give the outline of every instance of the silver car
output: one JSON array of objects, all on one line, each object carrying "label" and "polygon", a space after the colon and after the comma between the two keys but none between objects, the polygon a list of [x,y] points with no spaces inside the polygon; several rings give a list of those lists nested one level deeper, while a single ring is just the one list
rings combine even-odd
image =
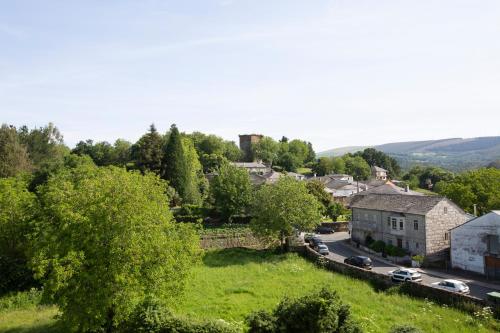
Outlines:
[{"label": "silver car", "polygon": [[329,250],[327,246],[324,244],[318,244],[316,248],[317,252],[321,254],[322,255],[327,255],[329,254]]},{"label": "silver car", "polygon": [[438,282],[432,283],[432,286],[438,288],[446,290],[463,294],[469,294],[470,290],[468,286],[463,282],[458,280],[448,279]]},{"label": "silver car", "polygon": [[388,271],[388,275],[392,277],[390,278],[394,281],[407,281],[420,282],[422,281],[422,277],[420,273],[413,269],[405,268],[400,268],[389,272]]}]

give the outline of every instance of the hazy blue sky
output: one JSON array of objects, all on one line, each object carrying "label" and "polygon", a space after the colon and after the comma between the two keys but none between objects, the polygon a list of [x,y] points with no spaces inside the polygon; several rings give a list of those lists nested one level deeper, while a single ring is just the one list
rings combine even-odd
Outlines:
[{"label": "hazy blue sky", "polygon": [[72,145],[82,139],[114,141],[118,136],[134,141],[154,122],[162,133],[174,122],[187,133],[196,130],[217,134],[236,141],[238,133],[259,132],[279,139],[282,135],[312,141],[317,151],[347,145],[365,145],[405,140],[500,135],[500,0],[398,0],[276,1],[202,0],[198,1],[126,0],[45,1],[0,0],[0,122],[18,125],[40,126],[52,120],[62,131],[67,144]]}]

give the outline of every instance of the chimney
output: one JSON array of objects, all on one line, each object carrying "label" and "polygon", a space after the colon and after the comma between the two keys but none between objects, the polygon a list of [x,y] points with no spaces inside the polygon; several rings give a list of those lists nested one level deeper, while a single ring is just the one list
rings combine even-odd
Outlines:
[{"label": "chimney", "polygon": [[406,185],[405,188],[405,192],[409,192],[409,185]]}]

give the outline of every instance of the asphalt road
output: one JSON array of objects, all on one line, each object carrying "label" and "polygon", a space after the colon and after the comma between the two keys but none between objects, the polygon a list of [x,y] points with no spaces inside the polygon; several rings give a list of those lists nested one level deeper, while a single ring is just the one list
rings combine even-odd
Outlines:
[{"label": "asphalt road", "polygon": [[[345,258],[356,255],[360,255],[361,254],[349,246],[345,244],[345,240],[349,239],[349,234],[346,232],[339,232],[329,235],[320,235],[324,242],[328,247],[330,251],[328,257],[336,261],[343,262]],[[488,296],[486,294],[492,291],[498,291],[499,288],[496,289],[484,286],[484,284],[480,285],[481,283],[474,280],[466,279],[456,276],[458,277],[446,277],[449,278],[453,278],[464,282],[470,287],[470,295],[484,299]],[[386,273],[400,266],[385,263],[372,257],[371,256],[372,261],[373,271],[380,273]],[[421,272],[423,281],[421,282],[427,285],[430,285],[434,282],[438,282],[443,280],[443,277],[435,276],[428,272],[427,273]],[[447,273],[447,275],[453,275],[448,273]]]}]

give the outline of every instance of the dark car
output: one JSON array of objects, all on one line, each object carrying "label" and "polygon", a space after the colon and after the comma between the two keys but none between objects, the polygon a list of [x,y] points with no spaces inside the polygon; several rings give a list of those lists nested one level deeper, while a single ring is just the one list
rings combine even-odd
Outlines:
[{"label": "dark car", "polygon": [[304,236],[304,242],[309,243],[310,243],[310,240],[317,235],[313,234],[314,233],[306,233]]},{"label": "dark car", "polygon": [[312,238],[311,238],[309,242],[310,246],[314,248],[315,247],[320,244],[323,244],[322,238],[321,240],[319,237],[314,237]]},{"label": "dark car", "polygon": [[355,266],[365,269],[371,270],[372,268],[372,263],[371,259],[365,256],[354,256],[344,259],[344,263]]},{"label": "dark car", "polygon": [[317,233],[322,234],[332,234],[334,233],[334,229],[330,227],[324,226],[319,226],[316,230]]}]

